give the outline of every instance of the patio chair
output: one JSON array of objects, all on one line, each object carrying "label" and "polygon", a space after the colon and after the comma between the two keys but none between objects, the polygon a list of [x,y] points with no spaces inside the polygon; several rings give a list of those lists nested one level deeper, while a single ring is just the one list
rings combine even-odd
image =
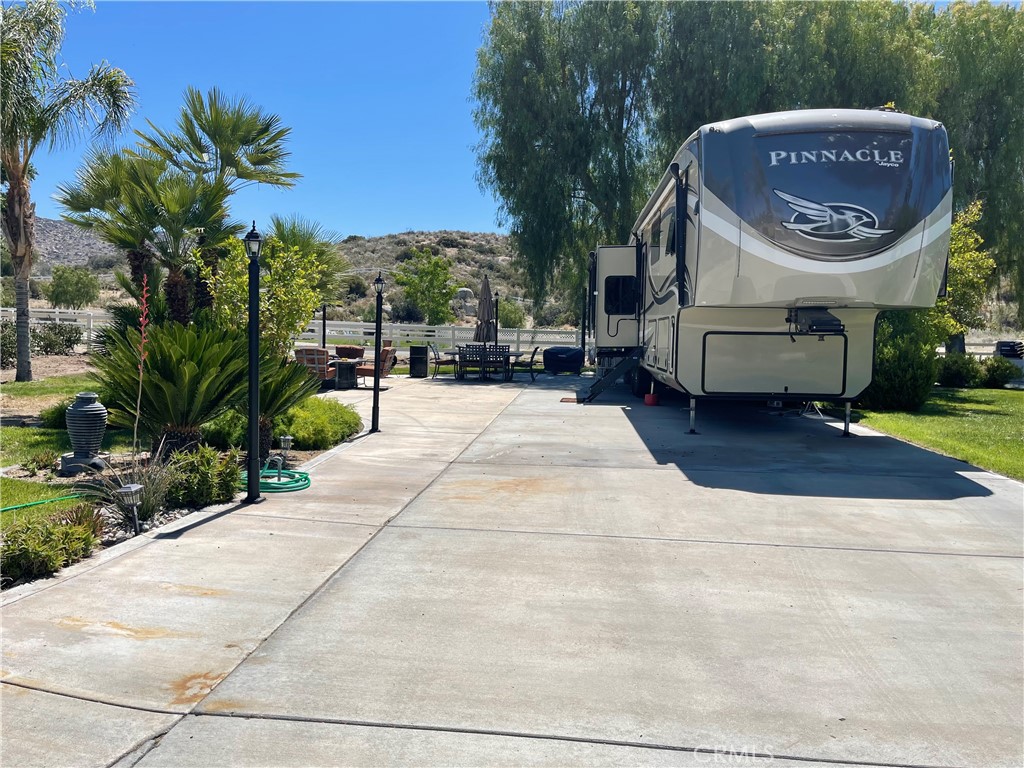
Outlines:
[{"label": "patio chair", "polygon": [[537,362],[537,358],[540,347],[536,346],[528,360],[517,360],[512,363],[512,377],[516,371],[524,371],[529,373],[532,381],[534,381],[537,372],[543,369],[543,364],[535,368]]},{"label": "patio chair", "polygon": [[485,375],[492,373],[500,374],[503,380],[508,380],[510,376],[509,359],[510,345],[489,345],[485,347],[482,365],[482,373]]},{"label": "patio chair", "polygon": [[[379,366],[380,374],[381,379],[387,377],[394,366],[396,361],[395,349],[392,347],[386,347],[381,349],[381,356],[379,361],[376,361],[376,367],[373,361],[369,361],[355,368],[355,375],[361,379],[368,377],[373,377],[377,366]],[[360,386],[366,386],[365,381]]]},{"label": "patio chair", "polygon": [[483,375],[483,364],[484,344],[467,344],[459,348],[458,365],[456,369],[456,379],[464,379],[467,373],[474,370]]},{"label": "patio chair", "polygon": [[327,384],[334,385],[335,379],[335,373],[329,366],[330,352],[325,348],[298,347],[294,351],[295,360],[305,365],[312,374],[321,381],[321,387]]},{"label": "patio chair", "polygon": [[428,346],[431,351],[434,366],[432,378],[436,378],[440,369],[450,367],[453,373],[457,373],[458,359],[452,355],[442,356],[435,344],[431,343]]}]

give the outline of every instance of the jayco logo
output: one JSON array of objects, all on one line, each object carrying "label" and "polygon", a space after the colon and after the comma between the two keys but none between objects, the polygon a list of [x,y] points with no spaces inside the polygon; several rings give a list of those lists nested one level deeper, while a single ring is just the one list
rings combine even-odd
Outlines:
[{"label": "jayco logo", "polygon": [[819,203],[794,196],[775,189],[774,193],[784,200],[795,212],[791,220],[782,222],[783,227],[811,240],[830,242],[851,242],[875,239],[883,235],[893,233],[893,229],[879,229],[879,221],[876,215],[865,208],[848,203]]},{"label": "jayco logo", "polygon": [[852,152],[845,150],[780,151],[770,151],[770,168],[783,164],[793,165],[814,164],[825,162],[873,162],[882,167],[899,167],[904,161],[903,152],[898,150],[882,150],[865,148]]}]

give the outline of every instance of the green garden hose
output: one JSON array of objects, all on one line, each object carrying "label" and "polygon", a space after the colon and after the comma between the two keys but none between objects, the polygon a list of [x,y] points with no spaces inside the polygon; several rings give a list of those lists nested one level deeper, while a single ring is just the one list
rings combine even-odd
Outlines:
[{"label": "green garden hose", "polygon": [[[260,482],[259,487],[261,492],[271,493],[299,491],[307,488],[311,485],[308,473],[290,470],[263,469],[260,474]],[[247,472],[243,471],[239,487],[243,490],[247,488]]]},{"label": "green garden hose", "polygon": [[74,494],[43,500],[25,503],[0,509],[0,512],[4,512],[16,510],[24,508],[66,500],[80,498],[82,494]]}]

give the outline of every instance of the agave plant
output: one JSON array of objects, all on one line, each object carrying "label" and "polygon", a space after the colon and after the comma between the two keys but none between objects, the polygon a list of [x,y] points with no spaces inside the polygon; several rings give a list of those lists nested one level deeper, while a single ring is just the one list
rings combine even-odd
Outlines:
[{"label": "agave plant", "polygon": [[163,441],[166,455],[198,444],[201,425],[232,408],[246,395],[248,360],[246,334],[236,329],[190,326],[172,322],[149,328],[145,358],[142,362],[142,393],[139,399],[140,332],[128,328],[122,336],[112,336],[107,339],[105,355],[95,354],[92,359],[97,371],[93,377],[102,389],[112,423],[131,428],[137,416],[139,432],[149,436],[155,445]]}]

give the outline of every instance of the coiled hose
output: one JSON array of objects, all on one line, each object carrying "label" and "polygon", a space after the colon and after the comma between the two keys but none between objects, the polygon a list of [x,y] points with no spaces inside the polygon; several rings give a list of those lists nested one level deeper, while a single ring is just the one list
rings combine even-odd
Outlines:
[{"label": "coiled hose", "polygon": [[[274,493],[299,491],[308,488],[311,484],[308,473],[295,470],[269,469],[271,462],[281,458],[276,456],[268,459],[260,473],[260,480],[259,487],[261,492]],[[248,471],[243,471],[241,475],[240,489],[247,489]]]}]

